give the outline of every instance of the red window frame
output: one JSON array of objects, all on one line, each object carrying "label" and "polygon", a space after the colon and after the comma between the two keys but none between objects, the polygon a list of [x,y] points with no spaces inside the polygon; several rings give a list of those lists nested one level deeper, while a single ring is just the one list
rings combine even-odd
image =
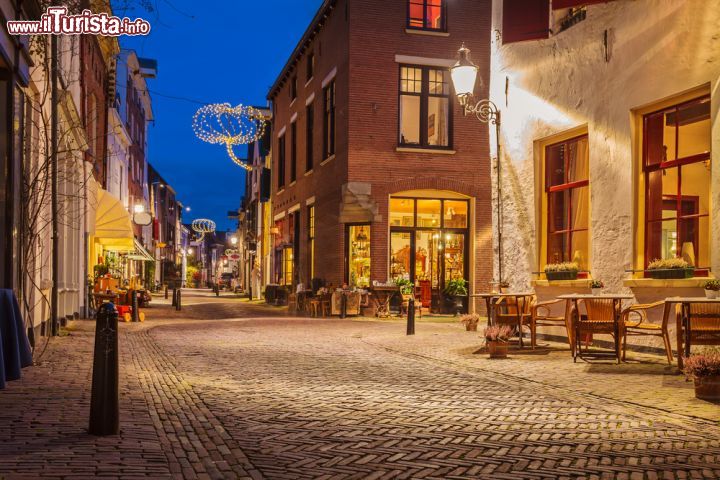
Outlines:
[{"label": "red window frame", "polygon": [[[447,0],[408,0],[407,13],[407,29],[442,32],[447,32]],[[438,27],[434,27],[430,24],[430,20],[428,13],[431,7],[439,7],[441,10],[441,25]],[[422,8],[423,14],[422,18],[412,16],[412,12],[413,6]],[[422,21],[422,25],[417,24]]]},{"label": "red window frame", "polygon": [[[645,270],[654,259],[649,239],[651,224],[675,220],[678,239],[684,238],[683,232],[685,231],[684,222],[693,221],[694,227],[693,240],[696,258],[700,257],[699,233],[699,222],[701,218],[709,218],[709,212],[704,214],[698,213],[683,215],[683,204],[693,200],[697,205],[697,197],[684,195],[682,189],[682,167],[711,160],[711,152],[707,151],[685,157],[679,158],[679,144],[680,110],[690,105],[710,102],[710,95],[706,95],[680,103],[643,115],[643,148],[642,165],[645,188],[645,229],[644,234]],[[664,160],[654,164],[650,164],[650,146],[649,119],[656,115],[675,111],[675,150],[673,160]],[[676,203],[676,217],[669,217],[651,218],[650,205],[650,175],[654,172],[677,168],[677,195],[662,195],[662,203],[673,199]],[[682,252],[676,251],[676,256],[681,258]],[[703,270],[703,268],[696,265],[696,270]]]},{"label": "red window frame", "polygon": [[[573,228],[574,219],[572,214],[573,210],[572,191],[580,188],[589,187],[589,172],[587,172],[588,179],[570,182],[568,178],[570,170],[570,156],[565,155],[564,162],[564,183],[552,185],[550,185],[549,173],[549,157],[548,153],[551,148],[563,145],[567,146],[572,143],[576,143],[580,140],[587,139],[589,135],[585,134],[562,141],[551,144],[545,146],[545,190],[547,210],[546,229],[546,264],[555,263],[551,256],[551,239],[553,235],[566,235],[566,250],[563,254],[563,258],[559,261],[571,261],[573,257],[573,235],[578,232],[589,232],[589,217],[587,220],[587,227],[583,228]],[[567,222],[566,228],[555,230],[553,203],[551,200],[551,194],[565,191],[569,192],[566,208]]]}]

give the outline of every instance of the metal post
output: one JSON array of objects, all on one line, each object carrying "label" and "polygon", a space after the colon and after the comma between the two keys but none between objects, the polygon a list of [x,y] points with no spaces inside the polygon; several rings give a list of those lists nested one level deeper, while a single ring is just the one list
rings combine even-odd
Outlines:
[{"label": "metal post", "polygon": [[51,35],[51,118],[51,150],[50,154],[51,172],[51,215],[52,237],[52,266],[51,313],[50,324],[52,337],[59,335],[59,283],[60,279],[59,270],[60,247],[59,234],[60,223],[59,218],[58,179],[58,121],[58,105],[59,101],[58,82],[58,56],[57,35]]},{"label": "metal post", "polygon": [[415,310],[414,305],[415,301],[414,298],[410,298],[408,301],[407,325],[407,335],[415,335]]},{"label": "metal post", "polygon": [[139,322],[138,298],[136,290],[130,290],[129,294],[131,295],[131,305],[132,313],[131,311],[132,318],[132,322]]},{"label": "metal post", "polygon": [[178,289],[177,291],[176,298],[176,310],[179,311],[181,310],[182,306],[182,289]]},{"label": "metal post", "polygon": [[177,303],[177,290],[174,288],[173,287],[172,294],[172,306],[175,307],[176,307]]},{"label": "metal post", "polygon": [[341,293],[341,313],[340,318],[342,318],[343,319],[347,317],[347,297],[345,293],[343,293],[345,292]]},{"label": "metal post", "polygon": [[96,317],[95,343],[93,365],[89,433],[96,436],[117,435],[119,431],[119,384],[118,349],[118,315],[113,303],[105,303],[99,307]]},{"label": "metal post", "polygon": [[168,299],[168,286],[166,283],[165,285],[164,298],[167,299]]}]

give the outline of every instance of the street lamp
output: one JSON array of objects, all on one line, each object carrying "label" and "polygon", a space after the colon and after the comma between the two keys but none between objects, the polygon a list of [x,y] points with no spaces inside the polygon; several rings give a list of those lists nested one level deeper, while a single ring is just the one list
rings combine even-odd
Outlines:
[{"label": "street lamp", "polygon": [[232,236],[230,240],[231,240],[231,244],[233,245],[237,245],[238,241],[238,238],[236,236]]},{"label": "street lamp", "polygon": [[[476,102],[474,96],[474,91],[479,69],[470,59],[470,50],[463,44],[458,52],[458,61],[451,69],[451,75],[455,91],[465,116],[474,114],[480,122],[495,126],[497,152],[496,163],[497,174],[496,195],[496,207],[498,231],[498,282],[503,282],[502,259],[502,203],[501,198],[502,194],[501,175],[501,145],[500,140],[501,112],[495,104],[488,99],[483,99]],[[482,77],[480,77],[480,88],[484,87]]]}]

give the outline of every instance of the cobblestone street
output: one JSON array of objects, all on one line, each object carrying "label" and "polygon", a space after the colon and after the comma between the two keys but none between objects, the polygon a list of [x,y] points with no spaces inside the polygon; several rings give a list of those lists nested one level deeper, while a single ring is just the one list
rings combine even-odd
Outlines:
[{"label": "cobblestone street", "polygon": [[500,479],[571,478],[720,478],[720,406],[694,400],[692,385],[656,357],[633,355],[634,361],[618,366],[610,363],[574,364],[561,345],[511,355],[509,360],[491,362],[477,352],[482,343],[477,333],[468,333],[457,323],[421,321],[415,337],[405,337],[403,321],[300,319],[285,316],[283,310],[187,292],[182,313],[161,305],[148,310],[145,324],[121,324],[121,436],[95,439],[86,433],[89,404],[93,323],[79,320],[70,326],[70,335],[52,340],[40,362],[0,394],[0,478],[477,478]]}]

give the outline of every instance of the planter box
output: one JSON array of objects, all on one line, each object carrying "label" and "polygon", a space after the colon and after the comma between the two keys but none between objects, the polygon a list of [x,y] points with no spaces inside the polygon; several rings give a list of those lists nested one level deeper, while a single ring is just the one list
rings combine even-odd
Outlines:
[{"label": "planter box", "polygon": [[487,341],[487,347],[490,359],[503,359],[507,358],[508,350],[508,342],[492,341]]},{"label": "planter box", "polygon": [[548,281],[567,280],[576,280],[578,276],[578,271],[557,271],[555,272],[545,272],[546,277]]},{"label": "planter box", "polygon": [[720,376],[712,376],[708,377],[694,378],[696,398],[711,401],[716,401],[720,400]]},{"label": "planter box", "polygon": [[694,277],[695,272],[693,268],[684,269],[680,268],[674,269],[662,269],[648,270],[647,273],[650,278],[657,279],[683,279],[690,278]]}]

